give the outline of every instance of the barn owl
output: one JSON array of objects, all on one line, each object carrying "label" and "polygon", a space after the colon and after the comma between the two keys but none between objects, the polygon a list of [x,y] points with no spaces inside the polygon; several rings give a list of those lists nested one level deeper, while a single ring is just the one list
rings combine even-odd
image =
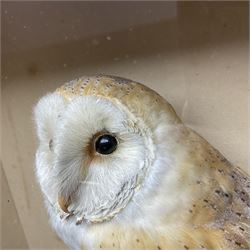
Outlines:
[{"label": "barn owl", "polygon": [[68,82],[54,92],[46,95],[39,101],[34,110],[39,145],[36,155],[36,173],[44,198],[52,226],[62,240],[72,249],[137,249],[162,250],[181,249],[185,250],[198,249],[250,249],[250,200],[249,196],[250,182],[249,176],[239,168],[234,166],[204,139],[182,123],[172,107],[163,97],[142,84],[120,77],[100,75],[89,77],[84,77]]}]

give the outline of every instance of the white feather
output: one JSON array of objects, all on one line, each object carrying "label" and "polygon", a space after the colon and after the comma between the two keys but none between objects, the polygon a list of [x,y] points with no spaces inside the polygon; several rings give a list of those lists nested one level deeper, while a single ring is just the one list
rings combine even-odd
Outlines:
[{"label": "white feather", "polygon": [[[132,223],[141,227],[148,227],[155,219],[157,214],[161,213],[162,201],[169,202],[169,212],[174,206],[170,201],[178,201],[171,192],[171,180],[177,179],[170,177],[175,174],[172,168],[174,160],[170,153],[166,155],[172,149],[167,147],[172,143],[165,143],[173,132],[173,127],[167,125],[167,117],[163,114],[159,114],[158,126],[152,132],[140,118],[136,117],[119,102],[93,96],[82,96],[73,98],[69,103],[57,94],[49,94],[41,99],[35,108],[35,117],[39,142],[39,146],[36,156],[36,162],[37,176],[43,192],[50,216],[52,225],[60,237],[73,249],[79,249],[83,243],[91,249],[93,236],[88,229],[90,221],[103,221],[112,219],[112,223],[119,223],[125,225]],[[115,135],[119,142],[117,150],[110,155],[100,156],[102,160],[96,160],[86,163],[87,154],[86,147],[96,133],[106,131]],[[71,204],[69,208],[75,215],[65,219],[61,219],[62,211],[58,208],[57,199],[59,193],[71,198]],[[53,140],[53,150],[48,146],[51,139]],[[76,221],[83,219],[82,225],[76,225]],[[172,197],[166,200],[166,196]],[[162,191],[165,186],[166,190]]]}]

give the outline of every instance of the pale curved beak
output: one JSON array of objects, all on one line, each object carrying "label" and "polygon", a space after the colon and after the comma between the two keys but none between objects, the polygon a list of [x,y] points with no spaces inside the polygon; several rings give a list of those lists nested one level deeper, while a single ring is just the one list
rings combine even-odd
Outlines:
[{"label": "pale curved beak", "polygon": [[68,208],[70,204],[70,197],[69,199],[65,199],[63,196],[59,196],[58,199],[58,203],[61,209],[66,213],[70,214],[70,211],[69,213]]}]

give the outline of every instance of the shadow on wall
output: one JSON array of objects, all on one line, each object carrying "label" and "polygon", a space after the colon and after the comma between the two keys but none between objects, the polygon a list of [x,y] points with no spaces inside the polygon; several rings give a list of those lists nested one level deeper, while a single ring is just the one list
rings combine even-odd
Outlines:
[{"label": "shadow on wall", "polygon": [[[188,53],[193,50],[198,51],[207,47],[219,46],[222,44],[229,44],[237,41],[248,40],[248,28],[246,24],[246,20],[248,15],[247,2],[238,3],[236,2],[231,2],[227,5],[220,2],[187,2],[177,2],[177,19],[172,18],[144,25],[131,26],[121,31],[116,31],[112,33],[97,35],[80,40],[75,39],[65,43],[65,41],[51,46],[21,51],[3,56],[3,73],[8,76],[28,74],[31,76],[46,72],[54,72],[66,66],[70,68],[75,68],[97,63],[102,64],[112,61],[130,61],[134,64],[136,59],[156,54],[166,53],[170,57],[177,54]],[[227,14],[221,15],[222,12]],[[166,1],[165,5],[169,5]]]}]

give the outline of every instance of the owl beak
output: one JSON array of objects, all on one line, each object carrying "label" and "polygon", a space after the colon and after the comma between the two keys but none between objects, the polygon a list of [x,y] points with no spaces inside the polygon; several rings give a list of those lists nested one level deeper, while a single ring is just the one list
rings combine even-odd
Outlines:
[{"label": "owl beak", "polygon": [[66,199],[62,196],[59,196],[58,201],[58,203],[61,209],[66,213],[70,214],[70,211],[69,213],[68,208],[70,204],[70,198]]}]

